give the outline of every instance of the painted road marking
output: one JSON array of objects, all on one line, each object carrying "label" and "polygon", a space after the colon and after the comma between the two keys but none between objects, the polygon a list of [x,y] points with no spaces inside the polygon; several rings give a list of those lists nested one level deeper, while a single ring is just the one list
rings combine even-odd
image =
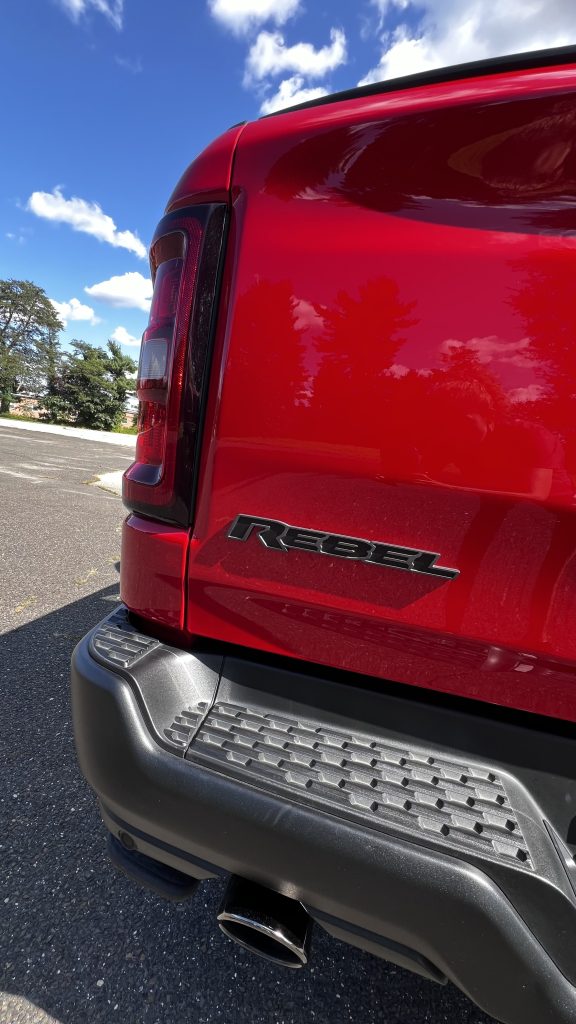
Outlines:
[{"label": "painted road marking", "polygon": [[30,444],[44,444],[54,446],[56,442],[44,440],[45,439],[22,437],[20,435],[12,434],[1,434],[0,432],[0,437],[6,438],[12,440],[18,440],[25,441]]},{"label": "painted road marking", "polygon": [[46,482],[43,478],[34,477],[27,474],[14,471],[0,466],[0,473],[13,477],[18,478],[25,479],[35,483]]},{"label": "painted road marking", "polygon": [[63,471],[68,469],[89,472],[94,472],[94,467],[89,467],[82,465],[70,465],[65,461],[54,464],[51,459],[51,463],[41,463],[39,468],[45,468],[54,471]]},{"label": "painted road marking", "polygon": [[[81,496],[96,497],[99,495],[94,491],[81,491],[73,489],[67,488],[62,488],[62,493],[68,493],[77,495]],[[107,500],[116,502],[118,499],[102,494],[101,491],[99,496],[104,500]]]}]

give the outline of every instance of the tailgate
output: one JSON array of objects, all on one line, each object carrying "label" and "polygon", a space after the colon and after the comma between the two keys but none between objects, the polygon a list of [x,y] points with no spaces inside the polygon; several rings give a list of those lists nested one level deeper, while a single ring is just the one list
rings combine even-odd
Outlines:
[{"label": "tailgate", "polygon": [[200,501],[189,563],[189,627],[192,632],[317,663],[575,719],[574,662],[576,433],[573,420],[576,380],[574,283],[576,71],[566,67],[507,73],[364,97],[274,116],[245,127],[234,167],[232,220],[225,277],[226,315],[220,318]]}]

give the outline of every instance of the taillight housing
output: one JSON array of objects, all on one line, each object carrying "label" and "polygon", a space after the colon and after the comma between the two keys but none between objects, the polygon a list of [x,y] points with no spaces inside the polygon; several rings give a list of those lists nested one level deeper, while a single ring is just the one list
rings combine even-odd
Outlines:
[{"label": "taillight housing", "polygon": [[192,515],[202,416],[210,360],[217,280],[224,239],[226,207],[222,204],[207,204],[177,211],[162,218],[150,246],[150,266],[154,288],[148,324],[143,334],[136,387],[139,401],[138,429],[135,460],[123,476],[123,500],[129,509],[164,521],[187,525]]}]

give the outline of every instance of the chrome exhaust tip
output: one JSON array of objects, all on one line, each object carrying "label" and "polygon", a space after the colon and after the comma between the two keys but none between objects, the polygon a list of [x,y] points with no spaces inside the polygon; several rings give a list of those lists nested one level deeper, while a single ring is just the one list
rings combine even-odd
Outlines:
[{"label": "chrome exhaust tip", "polygon": [[244,948],[278,965],[293,969],[301,968],[308,963],[312,925],[311,918],[300,902],[275,892],[261,885],[232,876],[228,884],[217,918],[221,931]]}]

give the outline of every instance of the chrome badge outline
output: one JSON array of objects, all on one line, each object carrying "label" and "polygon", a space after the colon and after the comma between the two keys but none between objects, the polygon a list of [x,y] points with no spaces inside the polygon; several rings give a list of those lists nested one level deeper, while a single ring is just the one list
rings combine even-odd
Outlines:
[{"label": "chrome badge outline", "polygon": [[437,553],[395,545],[386,542],[376,541],[293,526],[280,521],[239,513],[229,526],[227,534],[228,539],[244,542],[255,532],[261,544],[267,548],[285,553],[292,549],[339,558],[447,579],[455,579],[459,574],[459,570],[436,564],[441,555]]}]

